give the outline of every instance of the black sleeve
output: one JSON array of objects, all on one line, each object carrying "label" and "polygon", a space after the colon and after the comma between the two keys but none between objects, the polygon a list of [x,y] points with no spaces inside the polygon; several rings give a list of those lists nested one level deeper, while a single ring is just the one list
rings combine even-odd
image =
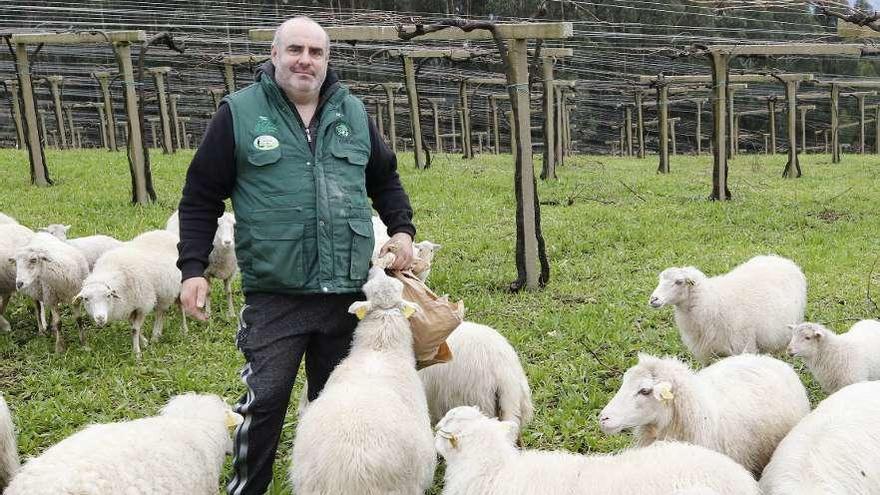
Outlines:
[{"label": "black sleeve", "polygon": [[412,222],[413,212],[409,199],[401,183],[397,170],[397,163],[395,154],[389,149],[372,120],[368,118],[371,144],[370,158],[366,168],[366,188],[374,209],[378,212],[381,219],[388,228],[389,236],[402,232],[408,233],[414,240],[416,229]]},{"label": "black sleeve", "polygon": [[222,104],[209,124],[203,139],[189,166],[179,206],[180,240],[178,246],[179,256],[177,264],[182,273],[182,280],[202,275],[207,266],[217,226],[217,218],[223,214],[225,208],[224,200],[230,197],[235,181],[236,173],[234,155],[234,137],[232,115],[227,104]]}]

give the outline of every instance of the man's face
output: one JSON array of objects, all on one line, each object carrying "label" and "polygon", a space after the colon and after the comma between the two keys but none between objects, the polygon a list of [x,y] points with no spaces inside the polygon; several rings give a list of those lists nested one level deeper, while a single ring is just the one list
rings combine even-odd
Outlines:
[{"label": "man's face", "polygon": [[276,68],[275,77],[277,83],[292,99],[297,100],[313,95],[317,96],[326,77],[329,49],[325,32],[316,24],[306,21],[293,21],[284,25],[271,52],[272,61]]}]

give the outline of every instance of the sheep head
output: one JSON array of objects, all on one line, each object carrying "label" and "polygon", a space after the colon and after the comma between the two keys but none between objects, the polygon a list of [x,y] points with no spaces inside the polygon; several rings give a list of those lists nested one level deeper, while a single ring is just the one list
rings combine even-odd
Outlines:
[{"label": "sheep head", "polygon": [[818,353],[821,345],[827,338],[831,331],[822,325],[817,323],[806,322],[796,325],[788,325],[792,332],[792,336],[787,349],[790,356],[794,357],[796,356],[808,359],[815,357]]},{"label": "sheep head", "polygon": [[483,451],[491,451],[494,447],[501,446],[514,449],[519,435],[519,425],[511,421],[500,421],[496,418],[488,418],[475,406],[459,406],[446,413],[436,426],[435,443],[435,450],[447,460],[458,455],[464,450],[471,447],[476,447]]},{"label": "sheep head", "polygon": [[370,270],[369,279],[362,289],[367,298],[367,301],[359,301],[352,304],[349,309],[349,313],[357,315],[359,319],[364,319],[368,314],[379,311],[399,310],[401,314],[408,318],[418,309],[417,305],[403,299],[403,284],[398,280],[389,276],[380,268],[375,267]]},{"label": "sheep head", "polygon": [[51,224],[43,228],[39,229],[39,232],[43,232],[48,233],[52,235],[61,240],[66,240],[68,232],[72,225],[55,224]]},{"label": "sheep head", "polygon": [[217,229],[213,241],[214,248],[227,249],[234,248],[235,236],[234,238],[236,221],[234,215],[228,212],[217,218]]},{"label": "sheep head", "polygon": [[654,308],[660,308],[666,305],[678,305],[688,299],[692,288],[699,284],[706,277],[699,270],[693,267],[675,267],[664,270],[659,276],[659,282],[652,294],[649,301],[649,305]]},{"label": "sheep head", "polygon": [[689,368],[683,363],[673,358],[662,359],[639,353],[639,363],[625,372],[620,389],[600,413],[599,420],[602,431],[607,434],[615,434],[627,429],[648,426],[664,429],[672,420],[676,389],[676,376],[682,372],[689,372]]},{"label": "sheep head", "polygon": [[99,281],[89,281],[87,280],[81,290],[74,298],[73,302],[82,301],[83,306],[87,312],[98,326],[102,326],[110,321],[114,305],[121,299],[116,289],[107,283]]},{"label": "sheep head", "polygon": [[43,269],[43,265],[52,261],[52,255],[44,246],[28,245],[18,249],[15,254],[14,258],[10,258],[10,263],[15,265],[16,269],[16,289],[20,291],[32,286],[36,281]]}]

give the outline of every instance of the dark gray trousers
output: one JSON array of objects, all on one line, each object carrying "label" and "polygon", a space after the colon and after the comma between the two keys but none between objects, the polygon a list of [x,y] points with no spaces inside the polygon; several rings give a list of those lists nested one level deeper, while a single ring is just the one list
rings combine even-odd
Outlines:
[{"label": "dark gray trousers", "polygon": [[310,401],[314,400],[322,389],[335,366],[348,354],[357,318],[346,311],[354,301],[365,299],[362,293],[294,296],[264,293],[247,294],[240,316],[236,341],[247,362],[240,375],[248,390],[234,409],[244,417],[244,422],[234,431],[233,476],[227,485],[228,495],[263,495],[272,479],[272,468],[291,393],[301,361],[304,355]]}]

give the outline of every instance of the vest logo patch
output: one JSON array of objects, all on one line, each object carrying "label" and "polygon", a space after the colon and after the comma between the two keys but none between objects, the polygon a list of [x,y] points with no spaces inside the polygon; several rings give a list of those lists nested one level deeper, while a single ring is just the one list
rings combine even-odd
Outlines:
[{"label": "vest logo patch", "polygon": [[261,135],[254,139],[253,146],[257,149],[263,151],[267,151],[272,150],[278,148],[280,144],[277,138],[273,136],[269,135]]},{"label": "vest logo patch", "polygon": [[256,134],[263,134],[276,133],[278,129],[277,125],[273,121],[267,117],[263,116],[259,116],[254,126],[253,131]]},{"label": "vest logo patch", "polygon": [[345,123],[341,122],[335,126],[335,130],[336,134],[343,138],[348,138],[351,134],[351,130]]}]

